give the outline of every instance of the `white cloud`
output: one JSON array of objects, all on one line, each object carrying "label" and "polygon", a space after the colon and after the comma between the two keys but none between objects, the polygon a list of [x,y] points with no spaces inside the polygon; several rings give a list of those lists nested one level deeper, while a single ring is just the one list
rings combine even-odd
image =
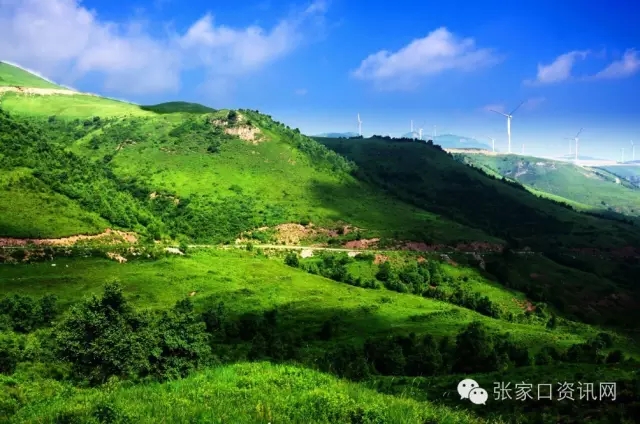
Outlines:
[{"label": "white cloud", "polygon": [[368,56],[352,74],[356,78],[373,81],[379,88],[394,89],[411,88],[416,86],[422,78],[452,70],[472,71],[484,66],[490,66],[502,60],[492,49],[476,47],[474,39],[468,38],[459,38],[443,27],[433,31],[423,38],[415,40],[395,53],[383,50]]},{"label": "white cloud", "polygon": [[621,59],[613,62],[604,69],[593,76],[596,79],[609,79],[624,78],[632,75],[640,71],[640,58],[637,51],[634,49],[628,49]]},{"label": "white cloud", "polygon": [[307,89],[303,88],[299,89],[298,88],[295,92],[295,94],[299,96],[303,96],[307,94]]},{"label": "white cloud", "polygon": [[[39,71],[51,78],[69,84],[88,74],[97,73],[104,77],[105,87],[109,91],[133,93],[168,92],[179,90],[181,71],[186,67],[205,68],[209,73],[209,78],[222,80],[226,83],[238,75],[257,71],[271,62],[293,51],[304,39],[306,33],[326,9],[326,2],[318,0],[296,15],[289,16],[269,31],[255,26],[238,29],[214,24],[213,15],[207,14],[197,21],[183,34],[170,34],[163,37],[153,37],[140,22],[117,23],[101,20],[95,11],[86,9],[79,0],[0,0],[0,60],[9,60]],[[222,81],[206,81],[206,85],[221,85]]]},{"label": "white cloud", "polygon": [[570,79],[572,70],[575,63],[578,59],[584,59],[589,53],[589,51],[572,51],[559,56],[551,63],[547,65],[538,64],[538,70],[536,79],[533,81],[525,81],[525,83],[536,84],[548,84],[561,82]]}]

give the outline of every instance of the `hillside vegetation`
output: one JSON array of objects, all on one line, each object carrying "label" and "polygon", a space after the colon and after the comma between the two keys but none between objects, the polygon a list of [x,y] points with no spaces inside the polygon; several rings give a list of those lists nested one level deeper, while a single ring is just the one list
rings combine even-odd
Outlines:
[{"label": "hillside vegetation", "polygon": [[577,166],[573,164],[538,158],[513,155],[505,156],[493,156],[477,154],[464,155],[465,160],[474,165],[488,167],[501,175],[518,181],[537,190],[567,199],[588,206],[589,210],[602,213],[610,212],[632,216],[640,216],[640,190],[622,178],[618,178],[619,182],[616,182],[616,175],[611,173],[618,167],[614,167],[610,170]]},{"label": "hillside vegetation", "polygon": [[[639,347],[637,338],[639,270],[633,247],[640,245],[637,226],[579,213],[563,204],[537,197],[518,184],[467,166],[431,144],[385,139],[322,139],[322,144],[255,110],[217,110],[184,101],[142,106],[88,95],[18,90],[0,96],[0,423],[325,423],[329,424],[436,423],[632,423],[640,411]],[[495,381],[559,386],[560,382],[616,382],[617,398],[565,401],[500,401],[492,394]],[[460,399],[456,384],[464,378],[475,378],[490,395],[485,406]],[[11,66],[0,73],[28,83],[34,76]],[[344,248],[337,250],[286,245],[305,242]]]},{"label": "hillside vegetation", "polygon": [[17,86],[39,88],[60,89],[61,87],[55,84],[45,80],[39,77],[7,63],[0,61],[0,87],[9,86]]}]

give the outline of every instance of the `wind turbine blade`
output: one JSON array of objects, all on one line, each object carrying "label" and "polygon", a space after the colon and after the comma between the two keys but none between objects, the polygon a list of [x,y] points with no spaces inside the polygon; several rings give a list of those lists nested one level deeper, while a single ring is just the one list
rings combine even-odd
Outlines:
[{"label": "wind turbine blade", "polygon": [[511,115],[516,111],[525,103],[527,102],[525,101],[521,102],[509,115]]},{"label": "wind turbine blade", "polygon": [[506,117],[510,116],[504,113],[493,110],[489,110],[496,113],[497,113]]},{"label": "wind turbine blade", "polygon": [[583,130],[583,129],[582,127],[578,133],[577,133],[575,137],[578,137],[581,133]]}]

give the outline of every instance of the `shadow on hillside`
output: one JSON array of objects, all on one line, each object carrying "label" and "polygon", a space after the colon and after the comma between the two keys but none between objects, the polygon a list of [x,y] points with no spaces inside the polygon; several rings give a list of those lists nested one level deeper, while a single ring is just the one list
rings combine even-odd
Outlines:
[{"label": "shadow on hillside", "polygon": [[[573,211],[547,199],[541,199],[530,193],[519,184],[495,179],[478,170],[457,162],[440,149],[417,143],[378,141],[362,143],[327,142],[323,144],[354,161],[358,165],[357,178],[389,193],[396,198],[464,225],[482,230],[491,235],[508,240],[515,247],[529,246],[538,250],[543,250],[569,244],[579,247],[587,247],[597,245],[619,245],[630,239],[640,240],[640,233],[632,227],[609,220],[595,221],[590,217]],[[347,196],[342,187],[325,184],[317,184],[311,188],[320,202]],[[335,202],[339,214],[347,213],[342,203]]]}]

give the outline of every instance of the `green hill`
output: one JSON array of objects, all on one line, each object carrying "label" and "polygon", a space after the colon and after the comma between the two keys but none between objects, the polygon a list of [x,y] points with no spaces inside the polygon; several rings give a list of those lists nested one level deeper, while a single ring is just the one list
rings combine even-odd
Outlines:
[{"label": "green hill", "polygon": [[0,87],[7,86],[34,87],[35,88],[63,89],[63,87],[57,85],[33,74],[18,67],[0,61]]},{"label": "green hill", "polygon": [[[143,106],[83,94],[29,95],[3,93],[0,108],[0,422],[105,422],[376,423],[631,422],[638,408],[636,373],[640,351],[637,338],[639,269],[632,254],[640,239],[637,227],[580,213],[459,162],[436,146],[381,138],[354,140],[311,139],[255,110],[216,110],[183,101]],[[500,404],[491,398],[484,407],[458,398],[457,381],[474,377],[493,397],[492,383],[498,380],[515,382],[617,381],[619,401],[595,404],[585,401]],[[73,245],[11,238],[53,238],[103,232],[107,228],[136,232],[138,240],[119,244],[83,238]],[[305,249],[298,253],[279,243],[296,243],[342,246],[374,246],[357,252]],[[457,247],[468,244],[478,252],[466,254]]]},{"label": "green hill", "polygon": [[206,113],[215,112],[215,110],[200,104],[185,102],[175,101],[177,102],[167,102],[155,105],[140,106],[141,109],[158,113],[178,113],[182,112],[187,113]]},{"label": "green hill", "polygon": [[636,165],[622,166],[615,166],[603,167],[597,168],[606,171],[620,178],[625,179],[630,182],[635,186],[640,188],[640,167],[637,163]]},{"label": "green hill", "polygon": [[[357,143],[336,139],[322,139],[322,143],[356,163],[358,178],[381,188],[401,199],[433,213],[445,215],[455,221],[507,240],[516,249],[530,248],[543,254],[547,259],[543,260],[533,257],[527,261],[516,260],[504,262],[491,272],[504,284],[519,286],[530,295],[555,304],[558,308],[566,308],[566,299],[575,298],[572,303],[584,320],[594,316],[586,311],[595,308],[606,316],[619,307],[631,313],[635,307],[632,302],[625,306],[612,307],[610,303],[601,301],[618,290],[629,291],[630,298],[635,297],[638,289],[633,280],[640,277],[640,269],[629,257],[638,257],[632,246],[638,245],[639,235],[637,227],[614,220],[603,219],[576,212],[566,205],[533,195],[520,184],[492,177],[482,171],[458,162],[437,146],[403,140],[376,138]],[[571,276],[566,274],[569,269],[597,275],[588,283],[578,273]],[[545,283],[530,276],[544,274]]]},{"label": "green hill", "polygon": [[492,169],[501,175],[517,181],[534,189],[567,199],[588,206],[591,211],[605,213],[610,212],[632,216],[640,216],[640,190],[623,180],[616,182],[616,176],[611,173],[616,168],[609,170],[577,166],[569,163],[538,158],[514,155],[504,156],[479,155],[470,154],[463,157],[468,161],[477,166],[482,166]]}]

